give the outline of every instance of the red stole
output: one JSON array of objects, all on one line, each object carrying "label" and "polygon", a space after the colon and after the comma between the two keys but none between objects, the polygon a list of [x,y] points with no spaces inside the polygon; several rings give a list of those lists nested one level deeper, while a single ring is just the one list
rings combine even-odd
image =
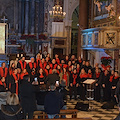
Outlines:
[{"label": "red stole", "polygon": [[114,76],[114,79],[118,79],[119,77],[120,76],[116,76],[115,78]]},{"label": "red stole", "polygon": [[[17,74],[17,76],[13,73],[12,75],[13,75],[14,78],[15,80],[15,81],[18,81],[20,77],[20,74]],[[16,83],[16,93],[18,95],[18,82]],[[17,77],[17,76],[19,76]]]},{"label": "red stole", "polygon": [[57,65],[58,64],[60,64],[60,62],[59,58],[56,58]]},{"label": "red stole", "polygon": [[81,68],[77,68],[77,73],[79,73],[80,69]]},{"label": "red stole", "polygon": [[113,80],[114,75],[111,75],[109,81],[112,82]]},{"label": "red stole", "polygon": [[96,73],[96,78],[99,78],[100,74],[101,73]]},{"label": "red stole", "polygon": [[80,74],[80,78],[87,78],[88,76],[85,72],[84,74]]},{"label": "red stole", "polygon": [[40,74],[39,78],[44,78],[43,74],[44,73]]},{"label": "red stole", "polygon": [[10,67],[9,68],[9,75],[11,76],[14,70]]},{"label": "red stole", "polygon": [[6,89],[6,83],[1,81],[0,79],[0,85],[4,86]]},{"label": "red stole", "polygon": [[88,78],[92,78],[92,73],[88,73]]},{"label": "red stole", "polygon": [[76,84],[77,74],[73,74],[73,85],[75,85]]},{"label": "red stole", "polygon": [[44,70],[47,64],[46,63],[45,61],[44,63],[40,63],[40,68],[42,68]]},{"label": "red stole", "polygon": [[0,73],[1,77],[5,77],[6,79],[7,76],[8,70],[9,69],[5,67],[5,74],[2,67],[0,67]]},{"label": "red stole", "polygon": [[48,74],[52,74],[52,69],[47,70],[46,68],[45,70],[46,76],[48,76]]},{"label": "red stole", "polygon": [[22,70],[26,68],[26,62],[24,60],[24,67],[22,61],[20,60],[19,62],[21,66],[21,68]]},{"label": "red stole", "polygon": [[24,73],[21,73],[21,77],[20,75],[21,79],[23,79],[24,76],[29,74],[28,73],[28,72]]},{"label": "red stole", "polygon": [[66,87],[67,85],[67,81],[68,83],[67,79],[67,75],[65,74],[67,73],[63,74],[62,79],[66,80]]},{"label": "red stole", "polygon": [[[29,62],[29,65],[30,69],[33,69],[32,62]],[[36,68],[36,63],[34,61],[34,68]]]},{"label": "red stole", "polygon": [[36,63],[38,67],[39,65],[41,62],[41,61],[42,60],[38,59],[37,58]]},{"label": "red stole", "polygon": [[82,63],[82,60],[79,60],[79,63]]}]

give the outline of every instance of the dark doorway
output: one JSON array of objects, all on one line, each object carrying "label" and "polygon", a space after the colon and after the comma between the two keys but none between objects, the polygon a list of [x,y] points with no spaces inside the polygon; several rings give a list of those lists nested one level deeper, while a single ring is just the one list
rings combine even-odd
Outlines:
[{"label": "dark doorway", "polygon": [[61,48],[54,48],[53,51],[53,59],[55,56],[55,54],[58,54],[60,59],[63,58],[63,49]]}]

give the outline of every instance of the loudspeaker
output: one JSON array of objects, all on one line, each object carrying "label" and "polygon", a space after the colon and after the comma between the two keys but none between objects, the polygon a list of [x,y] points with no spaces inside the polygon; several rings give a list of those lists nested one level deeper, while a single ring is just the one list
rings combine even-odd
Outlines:
[{"label": "loudspeaker", "polygon": [[77,109],[83,111],[88,111],[89,107],[89,104],[86,104],[82,102],[77,102],[76,107],[75,105],[75,109]]}]

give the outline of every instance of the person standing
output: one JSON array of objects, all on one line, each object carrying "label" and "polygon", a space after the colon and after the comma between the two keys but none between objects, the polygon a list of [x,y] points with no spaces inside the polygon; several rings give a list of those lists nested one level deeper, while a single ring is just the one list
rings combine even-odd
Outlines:
[{"label": "person standing", "polygon": [[20,93],[20,98],[21,104],[24,114],[24,119],[26,119],[26,115],[28,114],[28,119],[32,119],[33,117],[33,113],[36,109],[36,106],[35,93],[33,86],[30,82],[30,77],[27,75],[26,74],[23,78],[22,84],[21,82],[19,89]]}]

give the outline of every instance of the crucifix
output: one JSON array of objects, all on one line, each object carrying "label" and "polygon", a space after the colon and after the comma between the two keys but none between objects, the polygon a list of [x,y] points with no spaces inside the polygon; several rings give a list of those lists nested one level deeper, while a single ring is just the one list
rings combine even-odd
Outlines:
[{"label": "crucifix", "polygon": [[5,18],[5,15],[1,20],[5,23],[8,19]]}]

